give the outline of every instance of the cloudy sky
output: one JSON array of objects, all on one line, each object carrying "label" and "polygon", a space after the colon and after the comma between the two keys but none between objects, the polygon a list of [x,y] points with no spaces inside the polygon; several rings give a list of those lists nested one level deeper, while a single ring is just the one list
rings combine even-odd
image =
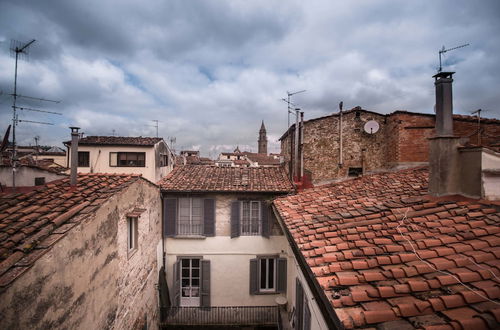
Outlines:
[{"label": "cloudy sky", "polygon": [[14,58],[9,54],[10,40],[37,40],[30,49],[29,61],[19,61],[18,94],[60,100],[59,104],[23,99],[19,105],[63,113],[59,116],[20,110],[19,119],[50,122],[55,126],[21,123],[17,128],[18,142],[33,145],[35,136],[40,136],[40,144],[57,145],[69,138],[69,126],[80,126],[87,135],[155,136],[154,120],[159,120],[159,135],[165,138],[176,137],[175,149],[200,149],[203,155],[213,157],[238,145],[243,149],[257,151],[257,135],[261,120],[266,123],[271,152],[279,151],[278,138],[287,128],[287,108],[283,100],[289,91],[308,90],[291,98],[304,112],[307,119],[335,112],[341,99],[346,109],[358,106],[385,114],[399,109],[431,113],[434,105],[433,75],[438,67],[438,51],[443,45],[448,48],[467,43],[471,46],[445,53],[443,69],[456,71],[454,87],[455,113],[467,114],[481,107],[487,117],[500,117],[500,1],[433,1],[271,1],[159,0],[137,1],[126,0],[46,1],[0,0],[0,131],[4,132],[12,118],[12,97],[14,74]]}]

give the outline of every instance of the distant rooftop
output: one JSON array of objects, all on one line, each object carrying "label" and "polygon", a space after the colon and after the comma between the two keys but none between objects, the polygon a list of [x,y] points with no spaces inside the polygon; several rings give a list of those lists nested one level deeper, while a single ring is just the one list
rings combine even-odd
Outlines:
[{"label": "distant rooftop", "polygon": [[[109,136],[89,136],[79,139],[79,145],[114,145],[137,146],[152,146],[159,142],[163,140],[162,138],[152,137],[131,137]],[[71,141],[66,141],[65,144],[71,145]]]},{"label": "distant rooftop", "polygon": [[295,189],[283,169],[278,167],[272,167],[268,168],[256,167],[252,168],[248,167],[243,168],[237,167],[223,167],[199,165],[187,165],[177,167],[166,177],[159,182],[162,191],[171,192],[263,192],[286,193],[291,192]]}]

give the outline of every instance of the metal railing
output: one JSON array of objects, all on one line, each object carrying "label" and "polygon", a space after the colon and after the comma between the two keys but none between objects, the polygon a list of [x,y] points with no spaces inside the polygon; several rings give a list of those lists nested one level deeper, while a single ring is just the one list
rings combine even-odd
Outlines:
[{"label": "metal railing", "polygon": [[233,326],[231,325],[260,326],[268,326],[270,325],[277,326],[279,318],[279,311],[277,306],[225,306],[223,307],[177,307],[161,308],[163,322],[162,325],[195,325],[199,326],[203,325],[207,326],[222,325]]}]

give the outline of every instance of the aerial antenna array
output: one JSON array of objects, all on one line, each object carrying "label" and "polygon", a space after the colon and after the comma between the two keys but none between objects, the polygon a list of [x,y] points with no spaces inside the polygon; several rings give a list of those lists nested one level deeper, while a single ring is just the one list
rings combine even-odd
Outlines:
[{"label": "aerial antenna array", "polygon": [[439,49],[439,65],[438,72],[442,72],[442,54],[443,54],[450,51],[465,47],[471,45],[468,43],[466,44],[465,44],[447,49],[446,50],[444,45],[440,51]]},{"label": "aerial antenna array", "polygon": [[287,91],[287,99],[283,98],[281,100],[287,103],[288,107],[288,123],[287,130],[290,126],[290,114],[294,114],[296,112],[292,111],[292,106],[295,107],[297,107],[297,105],[291,102],[291,96],[308,91],[306,90],[298,90],[300,91],[291,92]]},{"label": "aerial antenna array", "polygon": [[13,111],[12,128],[12,154],[11,158],[12,168],[12,185],[14,189],[16,186],[16,173],[17,161],[16,126],[21,122],[50,125],[54,125],[52,123],[22,119],[19,120],[17,110],[47,113],[61,115],[61,113],[51,111],[47,111],[28,107],[21,107],[17,106],[17,98],[24,98],[28,99],[48,102],[59,103],[60,101],[51,100],[47,99],[21,95],[17,94],[18,59],[22,59],[27,60],[29,57],[29,48],[36,40],[34,39],[25,43],[15,40],[11,40],[11,47],[10,45],[11,56],[15,58],[15,64],[14,87],[13,93],[9,95],[13,96],[13,103],[12,107]]}]

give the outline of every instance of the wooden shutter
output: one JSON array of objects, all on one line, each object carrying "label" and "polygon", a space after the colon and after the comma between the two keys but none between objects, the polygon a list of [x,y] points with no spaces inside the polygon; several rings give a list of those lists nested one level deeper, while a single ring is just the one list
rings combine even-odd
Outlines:
[{"label": "wooden shutter", "polygon": [[174,236],[176,235],[177,203],[177,199],[173,198],[168,198],[164,199],[164,236]]},{"label": "wooden shutter", "polygon": [[267,202],[265,201],[261,201],[261,226],[262,230],[261,232],[263,237],[269,238],[270,234],[270,230],[269,211],[269,207]]},{"label": "wooden shutter", "polygon": [[258,259],[251,259],[250,262],[250,276],[249,291],[251,295],[257,294],[258,292],[258,280],[259,276],[258,271]]},{"label": "wooden shutter", "polygon": [[240,236],[240,202],[238,201],[233,201],[231,204],[231,238],[238,237]]},{"label": "wooden shutter", "polygon": [[296,294],[295,305],[296,310],[295,317],[296,317],[295,326],[296,329],[302,329],[303,321],[303,290],[300,282],[298,278],[296,280],[296,289],[295,296]]},{"label": "wooden shutter", "polygon": [[203,234],[206,236],[215,236],[215,200],[213,199],[204,199],[204,205]]},{"label": "wooden shutter", "polygon": [[287,259],[285,258],[278,258],[277,261],[277,279],[278,277],[277,286],[277,292],[280,293],[284,293],[286,292],[287,280]]},{"label": "wooden shutter", "polygon": [[200,307],[210,307],[211,303],[210,302],[210,260],[201,260],[201,276],[202,274],[201,283]]},{"label": "wooden shutter", "polygon": [[309,307],[307,301],[304,303],[304,307],[303,324],[303,329],[306,330],[310,330],[311,328],[311,315]]},{"label": "wooden shutter", "polygon": [[173,300],[172,302],[173,306],[180,306],[180,273],[181,269],[180,265],[180,261],[176,261],[178,262],[174,263],[173,270],[174,277],[173,284],[173,291],[172,289],[173,295]]}]

